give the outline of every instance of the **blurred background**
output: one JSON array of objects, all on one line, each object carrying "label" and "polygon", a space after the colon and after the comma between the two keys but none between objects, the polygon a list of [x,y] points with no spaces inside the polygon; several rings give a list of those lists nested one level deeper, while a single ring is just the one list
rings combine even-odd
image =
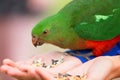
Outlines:
[{"label": "blurred background", "polygon": [[[54,0],[0,0],[0,65],[2,64],[2,60],[6,58],[9,58],[15,61],[19,61],[26,60],[35,55],[52,51],[64,51],[64,50],[59,48],[52,45],[46,44],[41,47],[36,48],[32,45],[31,40],[31,31],[34,26],[43,18],[49,15],[51,15],[57,12],[66,4],[72,0],[67,0],[63,1],[59,0],[60,1]],[[0,80],[15,80],[2,73],[0,73]]]}]

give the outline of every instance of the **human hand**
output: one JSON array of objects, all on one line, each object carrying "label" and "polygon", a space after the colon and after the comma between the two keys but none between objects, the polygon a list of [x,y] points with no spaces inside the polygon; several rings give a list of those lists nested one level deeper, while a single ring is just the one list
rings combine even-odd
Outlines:
[{"label": "human hand", "polygon": [[118,56],[111,57],[105,56],[107,57],[103,56],[105,57],[99,57],[95,59],[89,61],[79,66],[68,72],[66,73],[74,75],[80,74],[78,75],[82,74],[80,75],[84,74],[87,74],[87,80],[111,80],[115,78],[120,77],[120,57]]},{"label": "human hand", "polygon": [[54,80],[54,77],[52,77],[59,73],[64,73],[68,71],[69,70],[70,70],[76,66],[81,65],[81,63],[77,58],[70,56],[64,56],[65,58],[65,62],[55,67],[56,68],[47,69],[40,67],[31,66],[31,65],[34,59],[35,60],[37,58],[41,58],[47,62],[49,63],[50,59],[55,58],[62,56],[64,55],[58,52],[54,52],[56,53],[52,53],[38,56],[30,59],[29,61],[25,62],[14,62],[10,60],[7,59],[3,61],[3,66],[1,66],[1,71],[19,80],[42,80],[40,79],[45,80]]}]

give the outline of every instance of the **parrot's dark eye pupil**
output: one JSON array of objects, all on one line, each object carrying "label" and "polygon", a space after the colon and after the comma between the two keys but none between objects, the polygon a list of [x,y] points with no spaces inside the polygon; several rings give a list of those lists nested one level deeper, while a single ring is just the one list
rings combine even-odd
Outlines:
[{"label": "parrot's dark eye pupil", "polygon": [[49,33],[48,32],[48,30],[46,30],[42,33],[45,34]]}]

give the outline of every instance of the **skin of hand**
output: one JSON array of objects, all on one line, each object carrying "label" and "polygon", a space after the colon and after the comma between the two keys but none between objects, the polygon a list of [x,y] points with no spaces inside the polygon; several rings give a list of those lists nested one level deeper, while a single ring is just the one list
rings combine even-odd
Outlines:
[{"label": "skin of hand", "polygon": [[72,70],[66,73],[74,75],[79,74],[83,75],[81,74],[87,74],[87,80],[112,80],[112,79],[120,77],[120,56],[111,56],[113,57],[107,56],[101,56],[103,57],[98,57],[85,63],[81,65],[76,68],[75,68]]},{"label": "skin of hand", "polygon": [[[32,60],[32,59],[25,64],[26,63],[16,63],[12,61],[8,60],[4,60],[3,62],[3,66],[1,67],[1,71],[9,75],[18,79],[19,80],[55,80],[55,78],[53,76],[58,73],[60,73],[61,70],[66,70],[66,73],[73,75],[80,75],[87,74],[87,80],[110,80],[117,77],[120,77],[120,65],[119,60],[120,62],[120,56],[115,56],[111,57],[105,56],[107,57],[98,57],[85,63],[81,65],[81,62],[76,58],[69,56],[66,57],[67,59],[64,64],[59,65],[57,68],[50,69],[46,69],[39,67],[34,67],[30,65],[29,65]],[[38,57],[44,57],[49,58],[44,55],[40,56]],[[54,54],[50,55],[49,56],[50,59]],[[57,56],[61,55],[59,54],[59,53],[55,55]],[[71,65],[76,65],[74,66],[71,67]],[[64,65],[64,69],[62,69],[63,67]],[[76,63],[74,62],[79,61]],[[70,66],[71,68],[69,68]],[[56,74],[55,72],[56,70]]]},{"label": "skin of hand", "polygon": [[[45,54],[38,56],[32,58],[26,62],[13,62],[12,60],[6,59],[3,61],[3,65],[1,67],[1,71],[7,74],[8,75],[13,77],[19,80],[54,80],[54,77],[52,77],[59,73],[64,73],[72,69],[77,66],[81,65],[82,64],[79,59],[76,58],[68,55],[69,56],[66,56],[59,52],[53,52],[51,53]],[[48,69],[47,69],[40,67],[31,66],[32,62],[37,59],[40,58],[41,58],[47,62],[48,64],[50,60],[53,59],[57,59],[61,56],[64,56],[65,60],[65,62],[61,64],[54,68]]]},{"label": "skin of hand", "polygon": [[[119,60],[120,62],[120,56],[111,56],[113,57],[107,56],[101,56],[103,57],[98,57],[83,64],[78,66],[79,67],[75,67],[71,70],[70,70],[67,72],[66,73],[73,75],[80,75],[87,74],[87,79],[85,80],[111,80],[115,78],[120,77],[120,65]],[[54,78],[50,77],[48,77],[50,78],[46,77],[46,74],[49,76],[51,75],[47,73],[43,70],[39,68],[37,68],[36,71],[38,75],[43,76],[43,79],[48,80],[54,80]]]},{"label": "skin of hand", "polygon": [[[68,74],[75,75],[81,75],[85,74],[87,75],[87,79],[85,80],[110,80],[120,77],[120,62],[119,64],[120,60],[120,56],[111,56],[113,57],[108,56],[104,56],[102,57],[98,57],[83,64],[77,67],[73,67],[75,68],[67,72]],[[55,80],[51,78],[49,79],[47,79],[48,78],[44,75],[47,73],[41,73],[42,71],[42,69],[38,68],[36,69],[37,75],[38,73],[41,77],[41,75],[46,78],[46,80]]]}]

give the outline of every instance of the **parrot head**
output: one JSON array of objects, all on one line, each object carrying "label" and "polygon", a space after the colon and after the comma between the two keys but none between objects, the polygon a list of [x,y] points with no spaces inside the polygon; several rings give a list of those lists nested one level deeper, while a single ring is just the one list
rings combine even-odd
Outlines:
[{"label": "parrot head", "polygon": [[32,31],[32,42],[35,47],[40,46],[45,43],[49,43],[60,47],[63,48],[68,48],[67,46],[71,44],[69,43],[72,43],[77,37],[76,38],[76,34],[73,29],[73,28],[66,27],[66,23],[63,21],[59,22],[59,21],[60,20],[53,17],[49,17],[51,18],[47,18],[42,21],[35,26]]}]

